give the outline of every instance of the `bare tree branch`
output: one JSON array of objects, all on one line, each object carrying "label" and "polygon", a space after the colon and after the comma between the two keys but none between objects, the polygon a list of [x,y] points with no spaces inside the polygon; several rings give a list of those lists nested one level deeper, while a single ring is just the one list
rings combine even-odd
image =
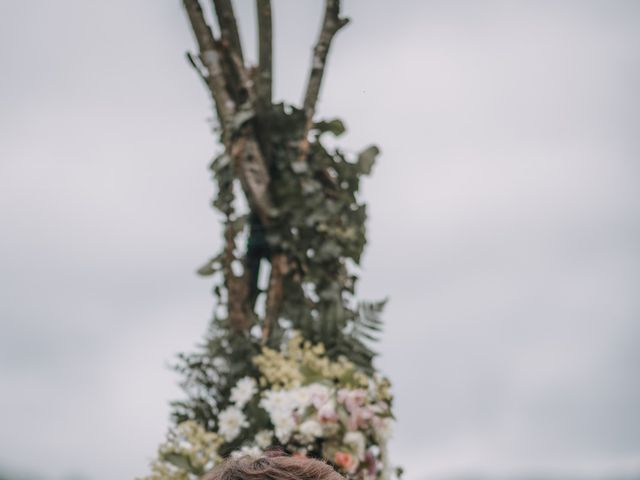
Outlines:
[{"label": "bare tree branch", "polygon": [[[250,79],[241,59],[239,50],[234,51],[231,43],[217,42],[210,27],[206,21],[199,0],[182,0],[193,29],[199,48],[199,60],[206,71],[206,75],[192,57],[190,61],[204,79],[213,98],[222,128],[222,141],[233,163],[237,175],[250,205],[265,226],[269,223],[272,207],[268,186],[270,179],[264,158],[258,144],[250,119],[241,119],[242,113],[234,101],[237,96],[239,86],[246,90],[251,101],[252,88]],[[247,274],[237,276],[230,267],[235,258],[233,254],[234,238],[233,230],[228,227],[225,232],[226,241],[223,262],[225,282],[228,292],[229,323],[232,328],[238,331],[245,331],[250,328],[252,314],[247,306],[248,289]],[[223,14],[229,2],[220,2],[218,14],[222,25],[222,18],[230,19]]]},{"label": "bare tree branch", "polygon": [[313,51],[312,63],[303,104],[306,120],[305,126],[300,144],[299,162],[304,162],[309,148],[308,133],[311,128],[324,72],[329,49],[333,38],[338,31],[350,21],[346,18],[340,18],[340,0],[325,0],[325,11],[321,31]]},{"label": "bare tree branch", "polygon": [[221,64],[221,57],[212,30],[206,22],[199,0],[182,0],[187,13],[200,50],[199,56],[202,63],[206,68],[208,72],[206,79],[207,84],[217,107],[223,132],[223,137],[227,143],[230,132],[230,128],[235,110],[235,105],[227,90]]},{"label": "bare tree branch", "polygon": [[237,24],[231,0],[213,0],[213,4],[220,29],[221,35],[221,48],[223,55],[223,60],[221,64],[226,81],[228,93],[238,105],[247,100],[247,94],[251,93],[253,89],[246,86],[251,82],[244,81],[248,75],[245,69],[242,48]]},{"label": "bare tree branch", "polygon": [[[186,52],[186,57],[189,63],[193,68],[201,79],[206,87],[209,87],[208,79],[208,75],[206,69],[202,64],[199,57],[194,57],[190,52]],[[216,104],[215,99],[213,102],[216,112],[218,120],[221,122],[222,116],[217,103]]]},{"label": "bare tree branch", "polygon": [[[205,18],[198,0],[183,0],[200,50],[200,62],[207,72],[205,76],[194,59],[190,58],[191,63],[205,80],[214,100],[222,127],[224,144],[234,164],[236,173],[252,209],[265,227],[270,224],[273,206],[268,188],[270,177],[264,157],[257,140],[255,128],[250,119],[242,120],[239,105],[238,86],[247,91],[249,104],[253,104],[255,99],[250,77],[243,63],[239,43],[232,40],[238,36],[230,0],[214,0],[224,42],[217,42]],[[230,327],[240,332],[251,327],[251,312],[247,310],[248,287],[246,275],[238,276],[232,271],[234,237],[231,228],[225,232],[226,243],[223,265],[225,280],[229,295],[228,302]],[[272,266],[267,297],[267,306],[264,324],[264,339],[268,338],[278,317],[282,305],[284,276],[288,273],[288,260],[285,254],[277,253],[270,258]],[[265,26],[263,17],[261,32],[261,64],[266,70],[258,77],[267,90],[260,90],[263,102],[271,100],[271,25]],[[266,0],[266,5],[270,18],[270,2]]]},{"label": "bare tree branch", "polygon": [[233,7],[231,0],[212,0],[220,28],[221,36],[223,43],[228,46],[232,53],[236,55],[240,59],[241,63],[244,63],[243,55],[239,33]]},{"label": "bare tree branch", "polygon": [[188,16],[195,36],[201,53],[202,52],[216,48],[214,35],[206,21],[202,9],[198,0],[183,0],[183,4]]},{"label": "bare tree branch", "polygon": [[313,52],[313,58],[303,105],[303,109],[308,117],[313,117],[325,68],[326,61],[332,39],[339,30],[349,22],[348,18],[340,18],[340,0],[325,0],[325,12],[321,31]]},{"label": "bare tree branch", "polygon": [[[237,112],[235,104],[229,95],[222,66],[222,57],[212,32],[204,17],[201,7],[198,0],[183,0],[188,15],[200,49],[200,59],[208,72],[206,79],[217,108],[222,126],[223,134],[223,141],[236,166],[236,170],[249,202],[259,216],[260,220],[267,224],[271,210],[271,203],[268,190],[269,176],[265,162],[251,127],[247,125],[233,137],[232,133],[240,127],[234,124],[234,119]],[[250,89],[249,81],[246,71],[240,61],[234,61],[234,66],[241,83]],[[231,58],[237,58],[231,51]]]},{"label": "bare tree branch", "polygon": [[258,101],[263,106],[270,105],[272,101],[272,23],[271,0],[256,0],[256,7],[258,20],[259,54],[259,60],[256,86]]},{"label": "bare tree branch", "polygon": [[191,53],[187,51],[185,54],[186,58],[189,63],[194,69],[198,75],[203,81],[207,86],[206,74],[207,73],[203,72],[202,66],[199,60],[200,59],[195,58]]}]

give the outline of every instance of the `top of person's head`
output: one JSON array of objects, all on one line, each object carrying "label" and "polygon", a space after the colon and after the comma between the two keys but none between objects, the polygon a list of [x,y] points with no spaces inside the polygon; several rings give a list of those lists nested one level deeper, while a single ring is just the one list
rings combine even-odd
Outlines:
[{"label": "top of person's head", "polygon": [[345,479],[328,464],[320,460],[299,456],[288,456],[282,452],[276,451],[267,451],[264,456],[258,458],[250,457],[231,458],[215,468],[202,479],[205,480],[343,480]]}]

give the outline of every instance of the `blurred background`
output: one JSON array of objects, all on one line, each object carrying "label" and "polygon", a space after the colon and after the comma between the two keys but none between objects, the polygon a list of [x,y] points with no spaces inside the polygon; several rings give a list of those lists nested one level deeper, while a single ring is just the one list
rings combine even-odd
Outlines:
[{"label": "blurred background", "polygon": [[[378,365],[394,382],[398,423],[391,446],[394,461],[406,467],[406,479],[640,479],[640,275],[640,1],[422,1],[344,0],[344,12],[353,22],[336,36],[319,105],[319,117],[342,117],[350,131],[339,143],[353,152],[375,141],[384,153],[364,188],[370,211],[369,237],[359,293],[364,299],[390,298]],[[178,0],[36,0],[0,2],[0,360],[0,479],[125,479],[144,474],[168,425],[168,402],[181,396],[169,366],[177,352],[191,349],[205,331],[212,309],[211,283],[194,272],[221,244],[218,218],[209,206],[213,188],[206,165],[219,149],[211,132],[212,107],[204,88],[183,57],[195,45]],[[276,98],[299,103],[322,10],[321,1],[274,0]],[[255,17],[251,0],[235,1],[246,50],[255,59]]]}]

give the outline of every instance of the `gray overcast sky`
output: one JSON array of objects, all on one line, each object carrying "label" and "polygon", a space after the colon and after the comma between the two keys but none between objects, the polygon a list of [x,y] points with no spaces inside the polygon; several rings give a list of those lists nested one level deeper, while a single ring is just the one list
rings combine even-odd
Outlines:
[{"label": "gray overcast sky", "polygon": [[[321,98],[320,115],[343,117],[351,131],[340,144],[354,151],[375,141],[384,153],[364,189],[370,205],[369,242],[362,272],[361,297],[374,299],[390,295],[379,365],[396,384],[398,425],[391,450],[413,480],[473,472],[508,475],[515,472],[591,474],[640,473],[640,198],[637,191],[640,166],[640,3],[631,1],[420,1],[344,0],[344,9],[354,22],[337,36]],[[220,246],[218,220],[208,205],[213,191],[206,166],[217,149],[206,120],[212,116],[208,97],[183,55],[194,45],[178,0],[5,0],[0,3],[0,264],[0,467],[58,480],[74,474],[97,480],[125,479],[143,473],[168,425],[168,401],[179,397],[175,376],[166,367],[176,352],[191,348],[204,332],[212,307],[209,281],[197,278],[193,271]],[[275,0],[276,96],[291,101],[299,101],[321,10],[321,1]],[[238,0],[237,5],[246,47],[255,57],[253,2]]]}]

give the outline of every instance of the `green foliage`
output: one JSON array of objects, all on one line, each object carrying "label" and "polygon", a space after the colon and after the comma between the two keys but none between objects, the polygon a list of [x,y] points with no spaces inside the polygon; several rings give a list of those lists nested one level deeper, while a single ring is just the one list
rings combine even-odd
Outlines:
[{"label": "green foliage", "polygon": [[[366,243],[366,207],[359,197],[360,179],[370,174],[379,150],[373,145],[356,156],[326,147],[322,140],[326,134],[337,136],[345,132],[345,125],[338,119],[315,123],[311,131],[308,155],[300,160],[300,143],[305,117],[301,110],[282,104],[277,104],[258,117],[246,114],[239,121],[252,123],[268,163],[271,180],[269,187],[274,208],[268,225],[255,225],[255,217],[240,211],[235,193],[239,190],[232,160],[225,152],[210,164],[218,191],[212,205],[223,214],[225,228],[231,229],[234,239],[234,258],[253,274],[250,265],[257,264],[239,244],[239,238],[248,238],[249,254],[257,244],[264,259],[275,253],[285,254],[290,268],[283,280],[283,298],[278,319],[266,341],[269,346],[277,346],[288,330],[296,329],[310,342],[323,344],[330,358],[346,357],[365,373],[372,373],[375,353],[370,346],[381,326],[380,315],[384,302],[370,303],[358,302],[355,295],[357,277],[356,270]],[[255,309],[254,326],[251,331],[238,333],[229,328],[227,313],[228,294],[223,269],[223,252],[198,269],[199,274],[213,277],[217,305],[209,332],[196,352],[180,356],[177,369],[184,377],[182,385],[187,395],[186,399],[172,404],[175,421],[195,420],[206,428],[211,426],[220,411],[228,406],[231,387],[243,376],[256,376],[255,366],[248,360],[258,353],[262,342],[261,327],[264,320],[259,307]],[[264,298],[265,292],[256,292],[257,306]]]}]

